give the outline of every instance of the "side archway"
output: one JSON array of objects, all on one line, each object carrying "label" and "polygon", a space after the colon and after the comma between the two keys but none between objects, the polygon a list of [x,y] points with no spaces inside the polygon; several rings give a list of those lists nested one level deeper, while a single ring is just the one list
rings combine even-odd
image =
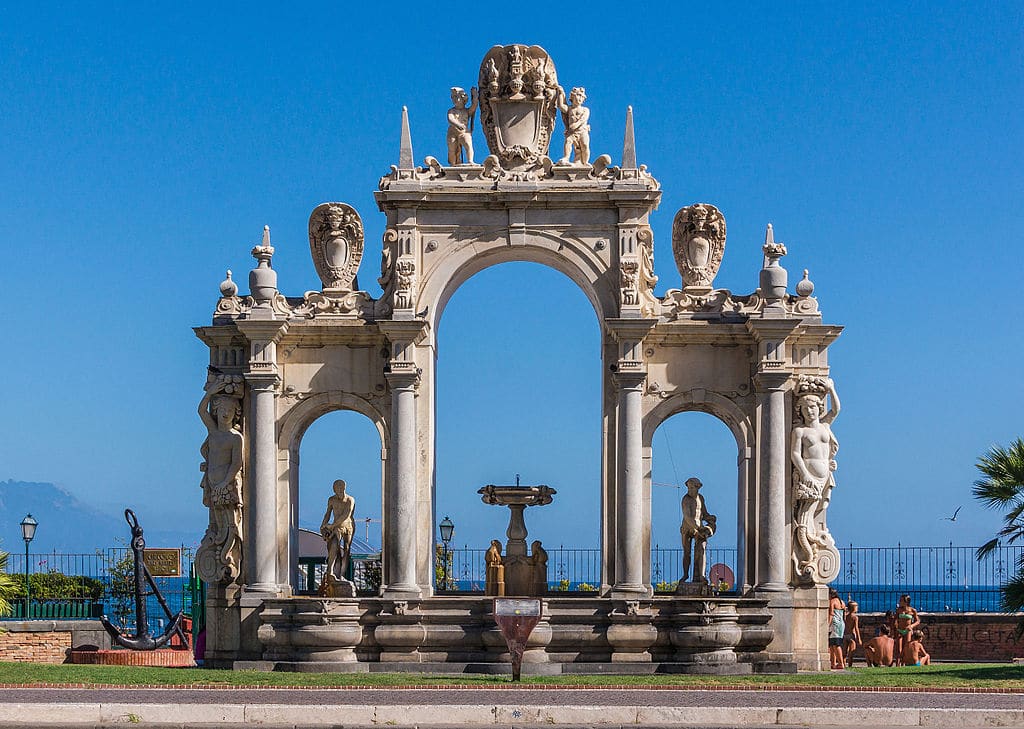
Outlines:
[{"label": "side archway", "polygon": [[380,439],[381,476],[380,485],[384,485],[387,474],[387,447],[389,432],[388,423],[382,412],[372,403],[358,395],[336,391],[326,391],[301,400],[285,413],[279,422],[278,434],[279,452],[279,492],[287,497],[278,501],[286,507],[279,512],[279,527],[282,519],[286,519],[285,529],[287,534],[288,551],[279,564],[279,574],[287,574],[294,591],[299,579],[296,569],[298,562],[300,455],[302,441],[310,427],[318,420],[329,413],[341,411],[353,412],[366,417],[372,424]]},{"label": "side archway", "polygon": [[[752,404],[749,410],[742,404],[717,392],[700,389],[693,389],[677,393],[661,401],[648,412],[643,422],[643,448],[645,464],[645,507],[647,515],[651,515],[651,479],[654,436],[660,426],[676,414],[687,412],[701,412],[712,416],[725,424],[735,439],[737,452],[736,541],[736,583],[739,589],[745,589],[752,584],[752,573],[754,541],[752,530],[756,528],[756,496],[753,486],[756,482],[754,452],[755,434]],[[645,569],[649,572],[649,563]]]}]

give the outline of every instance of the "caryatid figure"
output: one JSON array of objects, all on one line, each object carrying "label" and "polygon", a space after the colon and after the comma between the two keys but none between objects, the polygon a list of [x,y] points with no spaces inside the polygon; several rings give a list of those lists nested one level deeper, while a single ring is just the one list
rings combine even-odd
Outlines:
[{"label": "caryatid figure", "polygon": [[699,493],[702,483],[698,478],[692,477],[686,481],[687,493],[681,500],[683,519],[680,529],[683,549],[682,582],[688,580],[692,553],[693,575],[693,582],[706,584],[706,542],[716,531],[716,516],[708,513],[703,496]]},{"label": "caryatid figure", "polygon": [[590,143],[589,109],[583,107],[583,103],[586,99],[586,93],[584,87],[576,87],[571,90],[567,105],[564,89],[559,87],[556,103],[562,114],[565,132],[564,156],[559,160],[559,164],[570,164],[570,157],[575,147],[575,164],[582,165],[589,164]]},{"label": "caryatid figure", "polygon": [[465,164],[474,164],[474,156],[472,138],[473,119],[478,105],[477,91],[475,87],[471,88],[471,104],[467,109],[467,104],[470,100],[464,89],[457,87],[451,87],[452,108],[448,110],[447,118],[449,124],[447,134],[448,162],[450,166],[455,166],[463,163],[463,151],[465,151]]},{"label": "caryatid figure", "polygon": [[[826,547],[831,542],[823,516],[819,525],[816,515],[826,509],[835,483],[833,473],[836,468],[835,456],[838,449],[838,442],[831,429],[831,424],[839,413],[840,405],[833,381],[829,378],[803,377],[798,384],[796,408],[804,424],[794,426],[792,433],[791,458],[793,464],[795,543],[799,572],[804,573],[816,559],[819,547]],[[824,412],[825,396],[831,399],[831,408]]]},{"label": "caryatid figure", "polygon": [[196,560],[200,575],[204,581],[211,583],[227,583],[237,578],[240,570],[242,514],[241,488],[243,456],[243,438],[237,424],[241,415],[242,377],[219,375],[209,379],[205,387],[205,392],[198,408],[198,413],[208,432],[207,438],[200,449],[205,461],[200,467],[204,474],[202,478],[203,502],[209,509],[210,516],[209,525],[198,550]]},{"label": "caryatid figure", "polygon": [[329,498],[326,511],[322,521],[320,532],[327,545],[327,554],[326,576],[337,582],[344,582],[349,565],[351,544],[354,534],[355,524],[354,519],[355,499],[346,493],[346,481],[339,479],[333,483],[334,495]]}]

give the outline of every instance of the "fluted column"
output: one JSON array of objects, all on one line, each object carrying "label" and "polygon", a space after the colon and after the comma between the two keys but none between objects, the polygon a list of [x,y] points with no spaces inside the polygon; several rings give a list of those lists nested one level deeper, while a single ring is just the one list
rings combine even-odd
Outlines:
[{"label": "fluted column", "polygon": [[417,433],[415,396],[419,381],[418,370],[412,368],[386,374],[392,390],[391,466],[389,470],[386,554],[389,569],[388,582],[384,591],[386,597],[419,597],[421,593],[416,580],[417,534],[417,509],[416,448]]},{"label": "fluted column", "polygon": [[789,372],[760,372],[755,380],[761,415],[761,457],[760,461],[761,501],[758,543],[758,558],[759,564],[757,589],[770,592],[788,591],[786,575],[789,550],[786,523],[787,504],[786,495],[786,472],[788,463],[786,442],[785,385],[789,378]]},{"label": "fluted column", "polygon": [[616,378],[619,389],[618,400],[618,488],[616,498],[617,511],[616,548],[616,575],[612,591],[613,597],[646,595],[647,589],[644,584],[643,571],[645,541],[644,537],[643,488],[642,395],[645,373],[641,371],[618,372]]}]

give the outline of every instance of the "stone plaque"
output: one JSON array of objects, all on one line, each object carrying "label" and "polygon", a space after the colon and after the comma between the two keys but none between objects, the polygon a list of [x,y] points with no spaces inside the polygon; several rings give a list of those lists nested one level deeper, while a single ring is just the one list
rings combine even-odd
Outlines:
[{"label": "stone plaque", "polygon": [[143,556],[144,564],[153,577],[181,577],[181,568],[180,549],[174,548],[145,548]]},{"label": "stone plaque", "polygon": [[496,617],[541,617],[541,601],[534,599],[495,598],[494,603],[494,613]]}]

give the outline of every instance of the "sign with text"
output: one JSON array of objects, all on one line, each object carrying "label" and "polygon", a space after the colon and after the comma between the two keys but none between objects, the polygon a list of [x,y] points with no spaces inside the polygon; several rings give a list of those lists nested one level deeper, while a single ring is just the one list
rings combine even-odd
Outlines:
[{"label": "sign with text", "polygon": [[500,631],[507,644],[512,664],[512,681],[520,681],[522,660],[529,636],[542,617],[542,601],[537,599],[507,598],[499,597],[493,600],[493,614]]},{"label": "sign with text", "polygon": [[181,577],[181,550],[177,548],[145,548],[143,555],[143,561],[150,574],[154,577]]}]

